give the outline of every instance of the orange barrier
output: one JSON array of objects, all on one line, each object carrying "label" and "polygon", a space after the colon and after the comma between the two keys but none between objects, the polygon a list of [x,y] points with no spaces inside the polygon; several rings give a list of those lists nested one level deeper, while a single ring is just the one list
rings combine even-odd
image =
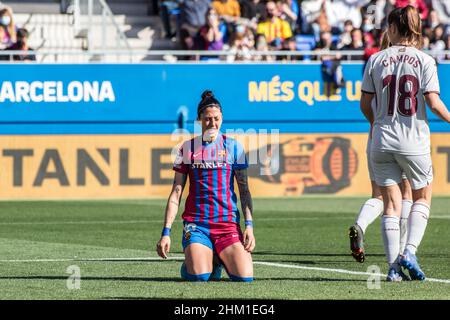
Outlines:
[{"label": "orange barrier", "polygon": [[[0,199],[91,199],[168,197],[173,179],[171,150],[178,143],[169,135],[80,135],[52,136],[39,136],[0,136],[1,147],[0,160],[1,171],[0,180]],[[266,197],[298,196],[309,194],[368,195],[370,190],[365,151],[367,134],[283,134],[278,137],[247,134],[235,136],[243,145],[252,164],[249,169],[250,185],[253,196]],[[432,134],[432,154],[435,176],[433,189],[435,194],[450,195],[450,134]]]}]

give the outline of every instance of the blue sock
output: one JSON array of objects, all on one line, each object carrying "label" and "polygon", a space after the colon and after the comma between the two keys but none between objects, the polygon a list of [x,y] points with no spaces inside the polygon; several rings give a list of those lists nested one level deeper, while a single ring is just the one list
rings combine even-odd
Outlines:
[{"label": "blue sock", "polygon": [[187,271],[187,269],[185,263],[183,263],[180,270],[182,278],[188,281],[196,281],[203,282],[208,281],[211,274],[212,273],[196,274],[189,274]]},{"label": "blue sock", "polygon": [[232,281],[241,282],[252,282],[254,278],[252,277],[241,277],[230,274],[229,275],[229,276]]}]

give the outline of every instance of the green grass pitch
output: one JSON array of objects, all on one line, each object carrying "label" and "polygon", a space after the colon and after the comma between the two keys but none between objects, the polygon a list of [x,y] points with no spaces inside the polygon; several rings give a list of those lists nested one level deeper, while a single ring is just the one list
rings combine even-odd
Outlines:
[{"label": "green grass pitch", "polygon": [[[367,260],[361,265],[350,257],[347,229],[354,221],[364,198],[306,197],[298,199],[254,199],[255,234],[257,246],[253,256],[255,281],[249,284],[230,282],[224,271],[223,281],[206,283],[187,283],[180,280],[179,271],[182,255],[180,213],[173,227],[171,259],[165,261],[156,258],[155,245],[159,239],[166,200],[110,201],[78,201],[0,202],[0,299],[171,299],[354,299],[450,299],[450,198],[435,198],[427,230],[418,254],[422,268],[431,281],[419,282],[387,283],[384,276],[387,271],[380,232],[380,219],[367,229],[366,242]],[[68,266],[80,267],[80,289],[67,289]],[[371,266],[379,267],[382,274],[379,286],[366,273]]]}]

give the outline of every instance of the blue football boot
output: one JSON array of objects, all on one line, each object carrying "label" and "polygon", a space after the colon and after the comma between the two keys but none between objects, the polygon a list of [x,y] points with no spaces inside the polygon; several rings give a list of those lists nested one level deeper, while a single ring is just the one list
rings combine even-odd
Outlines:
[{"label": "blue football boot", "polygon": [[412,254],[407,248],[402,256],[401,254],[400,261],[400,265],[407,269],[408,269],[410,276],[412,280],[418,280],[422,281],[425,280],[425,275],[423,271],[421,269],[418,263],[416,256]]},{"label": "blue football boot", "polygon": [[397,270],[395,267],[391,267],[388,272],[388,274],[386,280],[386,281],[390,282],[394,282],[407,281],[412,280],[406,275],[405,275],[401,269]]}]

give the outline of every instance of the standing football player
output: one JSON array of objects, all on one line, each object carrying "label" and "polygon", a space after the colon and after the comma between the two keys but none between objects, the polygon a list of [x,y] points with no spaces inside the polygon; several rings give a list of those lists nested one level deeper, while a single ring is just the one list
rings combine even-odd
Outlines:
[{"label": "standing football player", "polygon": [[[406,277],[401,270],[401,265],[407,269],[412,280],[425,280],[425,275],[417,261],[416,252],[424,235],[430,211],[431,199],[431,189],[433,177],[430,144],[430,132],[427,119],[425,101],[433,113],[446,122],[450,122],[450,114],[438,95],[440,91],[435,60],[421,51],[422,36],[421,20],[415,8],[409,5],[403,8],[394,9],[388,16],[388,35],[392,46],[370,57],[366,67],[362,86],[361,109],[373,128],[372,133],[371,156],[376,183],[380,188],[384,205],[384,209],[381,226],[385,252],[389,266],[387,281],[400,281]],[[402,170],[406,175],[412,186],[413,203],[408,220],[408,233],[405,251],[399,255],[400,247],[399,241],[400,233],[399,222],[401,213],[402,197],[399,185],[402,179]],[[371,107],[371,101],[376,96],[376,107],[374,112]]]},{"label": "standing football player", "polygon": [[[355,224],[350,227],[348,232],[350,243],[351,254],[356,261],[363,263],[365,259],[364,237],[367,227],[375,221],[377,217],[381,216],[383,212],[383,201],[380,189],[376,183],[370,156],[372,133],[371,135],[372,128],[371,126],[368,136],[366,151],[368,170],[371,184],[372,196],[362,206],[356,220]],[[402,205],[400,221],[400,253],[404,250],[406,244],[407,230],[407,222],[412,205],[412,192],[410,184],[404,172],[402,175],[402,182],[400,185],[402,193]],[[384,32],[382,36],[380,51],[387,49],[390,45],[390,43],[386,32]],[[373,113],[376,106],[375,99],[373,99],[371,103]]]},{"label": "standing football player", "polygon": [[[253,280],[253,266],[251,254],[255,247],[252,217],[253,210],[251,194],[249,190],[247,174],[248,163],[242,146],[235,140],[221,133],[222,115],[222,107],[211,91],[205,91],[198,106],[197,115],[202,127],[202,134],[182,144],[174,164],[175,176],[173,185],[166,208],[164,225],[161,237],[157,245],[158,256],[166,259],[171,247],[170,230],[176,216],[187,179],[189,176],[189,192],[182,217],[184,228],[182,242],[185,258],[181,268],[181,277],[189,281],[206,281],[219,279],[221,274],[221,265],[223,265],[231,280],[249,282]],[[237,205],[237,199],[234,189],[235,177],[239,189],[241,205],[245,221],[245,230],[243,234],[240,227],[240,215]]]}]

